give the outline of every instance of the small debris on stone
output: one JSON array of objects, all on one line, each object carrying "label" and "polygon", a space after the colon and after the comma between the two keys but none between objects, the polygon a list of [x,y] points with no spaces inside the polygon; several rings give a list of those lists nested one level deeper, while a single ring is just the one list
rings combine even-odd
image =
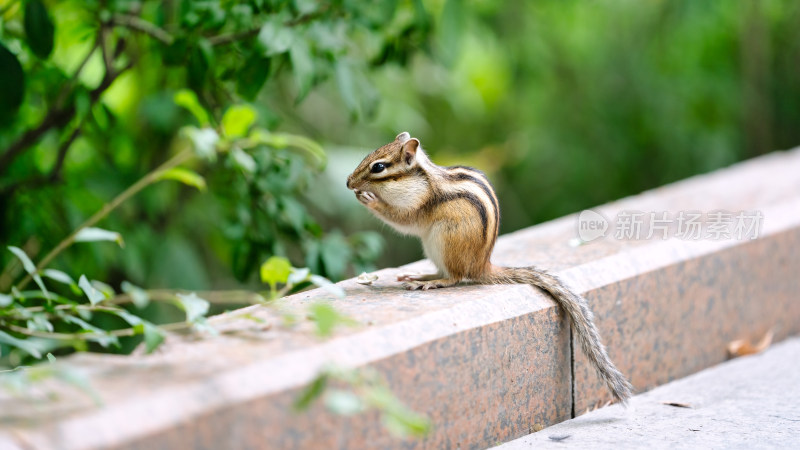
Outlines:
[{"label": "small debris on stone", "polygon": [[570,437],[572,435],[550,435],[552,436],[548,436],[550,440],[559,442],[564,440]]},{"label": "small debris on stone", "polygon": [[374,274],[367,274],[366,272],[362,272],[356,279],[355,281],[360,284],[365,285],[370,285],[379,278],[378,277],[378,276]]},{"label": "small debris on stone", "polygon": [[689,403],[671,402],[662,402],[662,404],[669,406],[677,407],[682,408],[692,408],[692,405],[688,404]]}]

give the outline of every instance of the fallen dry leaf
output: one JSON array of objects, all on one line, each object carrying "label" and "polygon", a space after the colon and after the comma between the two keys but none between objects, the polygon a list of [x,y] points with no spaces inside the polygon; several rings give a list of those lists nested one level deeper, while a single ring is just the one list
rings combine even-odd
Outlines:
[{"label": "fallen dry leaf", "polygon": [[743,340],[735,340],[729,343],[727,347],[727,351],[731,357],[736,357],[754,354],[761,352],[770,346],[775,333],[771,328],[756,345],[751,345],[749,341]]},{"label": "fallen dry leaf", "polygon": [[691,404],[686,403],[674,402],[662,402],[662,404],[675,407],[684,408],[692,408]]},{"label": "fallen dry leaf", "polygon": [[360,284],[365,285],[370,285],[379,278],[378,277],[378,276],[374,274],[367,274],[366,272],[362,272],[356,279],[355,281]]}]

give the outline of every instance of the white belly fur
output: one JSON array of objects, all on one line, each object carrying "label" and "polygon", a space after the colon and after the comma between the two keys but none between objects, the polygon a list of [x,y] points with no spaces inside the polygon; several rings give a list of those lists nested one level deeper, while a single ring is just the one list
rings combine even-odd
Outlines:
[{"label": "white belly fur", "polygon": [[398,224],[382,217],[378,216],[379,218],[401,234],[405,235],[409,235],[420,236],[420,230],[418,226],[414,225],[404,225]]},{"label": "white belly fur", "polygon": [[426,235],[421,237],[425,256],[432,261],[437,268],[440,274],[448,278],[449,274],[444,263],[444,248],[440,245],[442,240],[430,239],[431,232]]}]

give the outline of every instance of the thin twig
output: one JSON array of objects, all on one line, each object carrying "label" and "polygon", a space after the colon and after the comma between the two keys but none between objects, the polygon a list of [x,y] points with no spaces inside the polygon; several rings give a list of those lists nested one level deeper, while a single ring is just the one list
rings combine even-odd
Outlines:
[{"label": "thin twig", "polygon": [[68,96],[68,92],[71,92],[77,82],[80,74],[97,48],[100,40],[98,36],[95,40],[90,50],[76,69],[71,78],[62,89],[57,100],[54,104],[57,109],[63,107],[63,103]]},{"label": "thin twig", "polygon": [[[0,170],[7,170],[13,161],[17,157],[24,151],[29,148],[34,144],[48,131],[53,128],[61,128],[71,121],[76,113],[76,107],[74,103],[62,108],[55,108],[51,110],[38,126],[26,132],[7,148],[6,152],[0,155]],[[94,105],[100,97],[121,74],[132,67],[133,63],[130,63],[118,71],[106,73],[99,86],[90,92],[90,107]]]},{"label": "thin twig", "polygon": [[[133,336],[139,334],[133,327],[115,330],[111,330],[104,334],[90,333],[69,333],[47,332],[38,331],[12,324],[2,324],[2,326],[21,334],[32,337],[36,337],[59,340],[85,340],[106,338],[110,336],[121,337]],[[190,322],[176,322],[157,326],[163,331],[176,331],[191,328],[194,324]]]},{"label": "thin twig", "polygon": [[[175,300],[178,294],[185,294],[193,292],[199,297],[215,304],[265,304],[269,302],[259,293],[245,290],[198,291],[179,290],[158,289],[154,290],[144,290],[150,300],[160,301],[158,300],[168,301]],[[109,304],[123,304],[133,302],[132,297],[128,294],[120,294],[109,300]]]},{"label": "thin twig", "polygon": [[[81,310],[91,312],[99,312],[118,313],[124,311],[123,309],[111,306],[84,304],[63,304],[50,307],[39,306],[27,307],[21,309],[30,314],[44,312],[52,310],[59,311]],[[9,318],[12,320],[22,320],[28,318],[27,315],[23,315],[19,310],[14,310],[3,314],[0,319]]]},{"label": "thin twig", "polygon": [[82,129],[83,121],[82,119],[79,124],[75,128],[67,139],[63,142],[59,148],[56,161],[47,178],[51,183],[61,178],[61,170],[63,167],[64,162],[69,149],[80,134]]},{"label": "thin twig", "polygon": [[18,189],[22,187],[33,188],[50,183],[53,183],[59,180],[61,176],[61,170],[68,151],[74,141],[80,133],[81,129],[80,123],[70,134],[70,135],[59,147],[56,162],[48,175],[44,176],[38,176],[31,178],[18,180],[0,188],[0,195],[5,196],[10,196]]},{"label": "thin twig", "polygon": [[[163,290],[145,290],[150,301],[172,301],[176,299],[178,294],[185,294],[189,292],[194,292],[201,298],[215,304],[270,304],[260,293],[242,290],[202,291],[173,290],[161,289]],[[76,304],[63,304],[50,307],[40,306],[32,306],[23,308],[26,313],[38,313],[52,310],[61,311],[80,310],[92,312],[96,311],[114,313],[121,312],[121,308],[106,305],[120,305],[134,302],[130,294],[120,294],[106,301],[104,305]],[[25,318],[19,310],[13,310],[1,317]]]},{"label": "thin twig", "polygon": [[[218,46],[230,44],[240,40],[248,39],[258,35],[263,25],[258,26],[247,30],[240,31],[209,37],[208,42],[213,46]],[[326,6],[315,12],[299,17],[283,24],[283,26],[292,27],[306,23],[325,14],[330,6]]]},{"label": "thin twig", "polygon": [[165,30],[152,23],[135,16],[124,14],[113,14],[110,24],[116,26],[120,26],[141,32],[154,38],[166,45],[171,45],[175,39],[172,35]]},{"label": "thin twig", "polygon": [[220,46],[230,44],[237,41],[246,39],[251,38],[258,35],[261,29],[262,28],[258,27],[247,30],[234,32],[232,33],[209,37],[208,40],[209,44],[213,46]]},{"label": "thin twig", "polygon": [[70,134],[70,135],[59,147],[55,164],[47,176],[42,175],[31,178],[18,180],[0,188],[0,195],[5,196],[10,196],[18,189],[22,187],[35,188],[42,185],[54,183],[61,180],[61,172],[67,153],[69,149],[81,132],[82,126],[82,120]]}]

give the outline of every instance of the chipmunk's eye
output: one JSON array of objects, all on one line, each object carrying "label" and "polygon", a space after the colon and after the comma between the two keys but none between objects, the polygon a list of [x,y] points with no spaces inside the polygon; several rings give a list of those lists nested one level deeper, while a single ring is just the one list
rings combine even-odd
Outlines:
[{"label": "chipmunk's eye", "polygon": [[386,166],[384,163],[375,163],[371,168],[371,173],[379,173],[385,170]]}]

